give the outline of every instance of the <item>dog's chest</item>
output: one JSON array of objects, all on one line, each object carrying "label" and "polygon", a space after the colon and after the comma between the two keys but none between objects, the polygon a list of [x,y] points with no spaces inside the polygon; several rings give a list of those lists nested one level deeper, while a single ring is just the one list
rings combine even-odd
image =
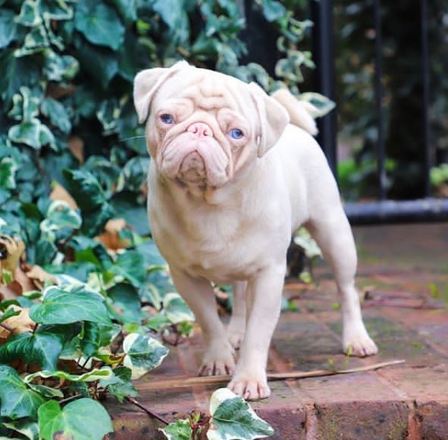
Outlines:
[{"label": "dog's chest", "polygon": [[263,239],[251,220],[244,212],[230,209],[205,209],[198,208],[180,213],[173,212],[167,206],[168,212],[161,210],[151,212],[154,236],[161,251],[169,263],[186,271],[191,275],[205,277],[211,280],[224,282],[237,279],[245,279],[258,269],[259,260],[258,249]]}]

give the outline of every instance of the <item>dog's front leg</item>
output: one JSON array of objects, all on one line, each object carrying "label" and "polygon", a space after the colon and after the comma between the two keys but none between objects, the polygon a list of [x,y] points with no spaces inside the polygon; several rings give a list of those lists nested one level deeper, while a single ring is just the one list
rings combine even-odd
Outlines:
[{"label": "dog's front leg", "polygon": [[247,299],[246,295],[247,286],[247,282],[238,281],[233,284],[233,304],[232,313],[227,330],[228,338],[231,344],[235,349],[239,349],[242,341],[243,340],[246,327],[246,303]]},{"label": "dog's front leg", "polygon": [[266,368],[270,342],[280,314],[282,290],[286,268],[284,264],[278,264],[260,271],[255,277],[248,282],[247,290],[248,300],[248,315],[246,331],[240,350],[240,355],[234,375],[228,386],[231,390],[249,400],[255,400],[269,397],[270,391],[267,381]]},{"label": "dog's front leg", "polygon": [[171,274],[176,287],[195,315],[197,321],[201,327],[206,345],[206,349],[203,356],[203,360],[199,372],[200,375],[221,375],[232,374],[235,366],[234,355],[234,351],[227,338],[225,328],[218,315],[216,305],[215,294],[209,281],[202,278],[194,278],[182,271],[171,268]]}]

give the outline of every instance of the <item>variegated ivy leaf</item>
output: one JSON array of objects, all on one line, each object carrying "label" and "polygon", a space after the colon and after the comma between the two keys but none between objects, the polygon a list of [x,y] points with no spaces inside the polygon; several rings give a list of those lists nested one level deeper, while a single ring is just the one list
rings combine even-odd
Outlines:
[{"label": "variegated ivy leaf", "polygon": [[66,380],[72,382],[92,382],[103,379],[110,379],[113,375],[113,370],[109,367],[106,366],[99,369],[95,368],[88,372],[81,375],[77,375],[68,373],[64,371],[51,371],[45,370],[30,374],[24,377],[24,382],[30,384],[36,377],[45,378],[43,379],[52,378],[56,378]]},{"label": "variegated ivy leaf", "polygon": [[212,394],[210,402],[211,426],[207,433],[207,440],[250,440],[269,437],[274,434],[273,428],[265,421],[259,417],[245,400],[235,394],[230,390],[226,388],[222,388],[217,390]]},{"label": "variegated ivy leaf", "polygon": [[47,126],[41,123],[39,119],[34,118],[28,121],[25,121],[20,124],[12,126],[8,132],[8,136],[11,141],[25,144],[37,150],[41,149],[43,145],[49,145],[54,148],[56,147],[54,136]]},{"label": "variegated ivy leaf", "polygon": [[177,293],[173,292],[165,295],[163,299],[163,307],[162,312],[168,319],[172,324],[177,324],[181,322],[188,321],[194,321],[195,317],[193,313],[181,296]]},{"label": "variegated ivy leaf", "polygon": [[73,18],[73,8],[67,4],[66,0],[56,0],[51,2],[46,1],[41,3],[42,15],[45,20],[57,20],[55,21],[64,20],[68,20]]},{"label": "variegated ivy leaf", "polygon": [[302,227],[298,231],[294,237],[294,243],[303,248],[305,252],[306,257],[311,259],[317,257],[322,257],[322,252],[318,245],[306,229]]},{"label": "variegated ivy leaf", "polygon": [[40,2],[39,0],[25,0],[22,4],[19,16],[16,18],[16,22],[20,24],[28,27],[32,27],[39,26],[42,22],[42,18],[40,14],[39,6]]},{"label": "variegated ivy leaf", "polygon": [[69,231],[75,230],[80,228],[82,223],[82,219],[79,213],[68,205],[65,201],[55,200],[50,205],[47,212],[46,219],[41,222],[40,229],[46,239],[50,241],[54,241],[56,237],[56,233],[62,229],[65,229]]},{"label": "variegated ivy leaf", "polygon": [[39,105],[41,98],[42,93],[34,89],[32,91],[27,87],[20,87],[20,93],[15,94],[13,97],[13,105],[12,109],[8,112],[8,116],[16,120],[21,121],[29,121],[33,119],[38,116],[39,110]]},{"label": "variegated ivy leaf", "polygon": [[328,98],[318,93],[312,92],[309,92],[300,94],[299,99],[307,102],[311,104],[314,108],[310,113],[315,118],[320,117],[325,115],[335,108],[335,103]]},{"label": "variegated ivy leaf", "polygon": [[26,419],[17,420],[8,422],[4,422],[3,425],[7,428],[15,432],[20,434],[30,440],[38,440],[39,436],[39,430],[37,422],[31,421],[25,418]]},{"label": "variegated ivy leaf", "polygon": [[168,440],[191,440],[193,433],[190,423],[189,419],[181,419],[171,423],[164,428],[160,430],[165,436]]},{"label": "variegated ivy leaf", "polygon": [[78,73],[79,69],[79,62],[73,57],[69,55],[60,56],[50,49],[46,49],[44,52],[44,66],[43,70],[45,75],[48,80],[53,81],[66,81],[70,80]]},{"label": "variegated ivy leaf", "polygon": [[132,333],[127,335],[123,343],[123,350],[126,354],[123,364],[132,370],[132,379],[137,379],[141,377],[149,371],[159,366],[170,351],[158,341],[155,339],[147,335],[141,335],[137,333]]},{"label": "variegated ivy leaf", "polygon": [[15,175],[17,168],[17,164],[14,159],[9,157],[5,157],[0,160],[0,188],[11,189],[16,188]]}]

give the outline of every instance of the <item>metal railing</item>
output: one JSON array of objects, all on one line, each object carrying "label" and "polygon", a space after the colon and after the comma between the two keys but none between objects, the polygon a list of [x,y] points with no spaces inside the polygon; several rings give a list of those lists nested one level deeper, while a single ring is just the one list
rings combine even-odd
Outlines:
[{"label": "metal railing", "polygon": [[[365,224],[444,221],[448,220],[448,199],[431,198],[430,170],[434,162],[434,152],[430,140],[429,105],[430,88],[429,75],[428,12],[427,0],[420,0],[420,28],[421,35],[420,64],[422,91],[421,101],[422,105],[422,121],[424,158],[424,199],[397,201],[387,200],[387,178],[385,164],[386,160],[383,99],[384,95],[383,73],[381,0],[372,0],[372,22],[375,33],[374,81],[373,85],[377,135],[375,150],[377,169],[376,173],[377,191],[377,200],[372,202],[346,203],[345,209],[352,224]],[[311,12],[314,23],[313,38],[313,51],[316,65],[314,89],[331,99],[335,100],[335,70],[333,8],[333,0],[311,0]],[[337,179],[337,134],[336,109],[318,121],[319,132],[318,140],[326,155],[333,172]]]}]

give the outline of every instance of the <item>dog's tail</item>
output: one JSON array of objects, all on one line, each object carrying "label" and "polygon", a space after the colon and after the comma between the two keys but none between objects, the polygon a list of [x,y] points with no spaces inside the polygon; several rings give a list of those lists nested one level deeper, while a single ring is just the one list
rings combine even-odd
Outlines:
[{"label": "dog's tail", "polygon": [[316,123],[312,115],[316,109],[311,103],[299,100],[290,93],[288,89],[279,89],[272,94],[271,96],[279,102],[287,111],[290,117],[290,122],[295,125],[303,129],[312,135],[316,135],[318,131]]}]

